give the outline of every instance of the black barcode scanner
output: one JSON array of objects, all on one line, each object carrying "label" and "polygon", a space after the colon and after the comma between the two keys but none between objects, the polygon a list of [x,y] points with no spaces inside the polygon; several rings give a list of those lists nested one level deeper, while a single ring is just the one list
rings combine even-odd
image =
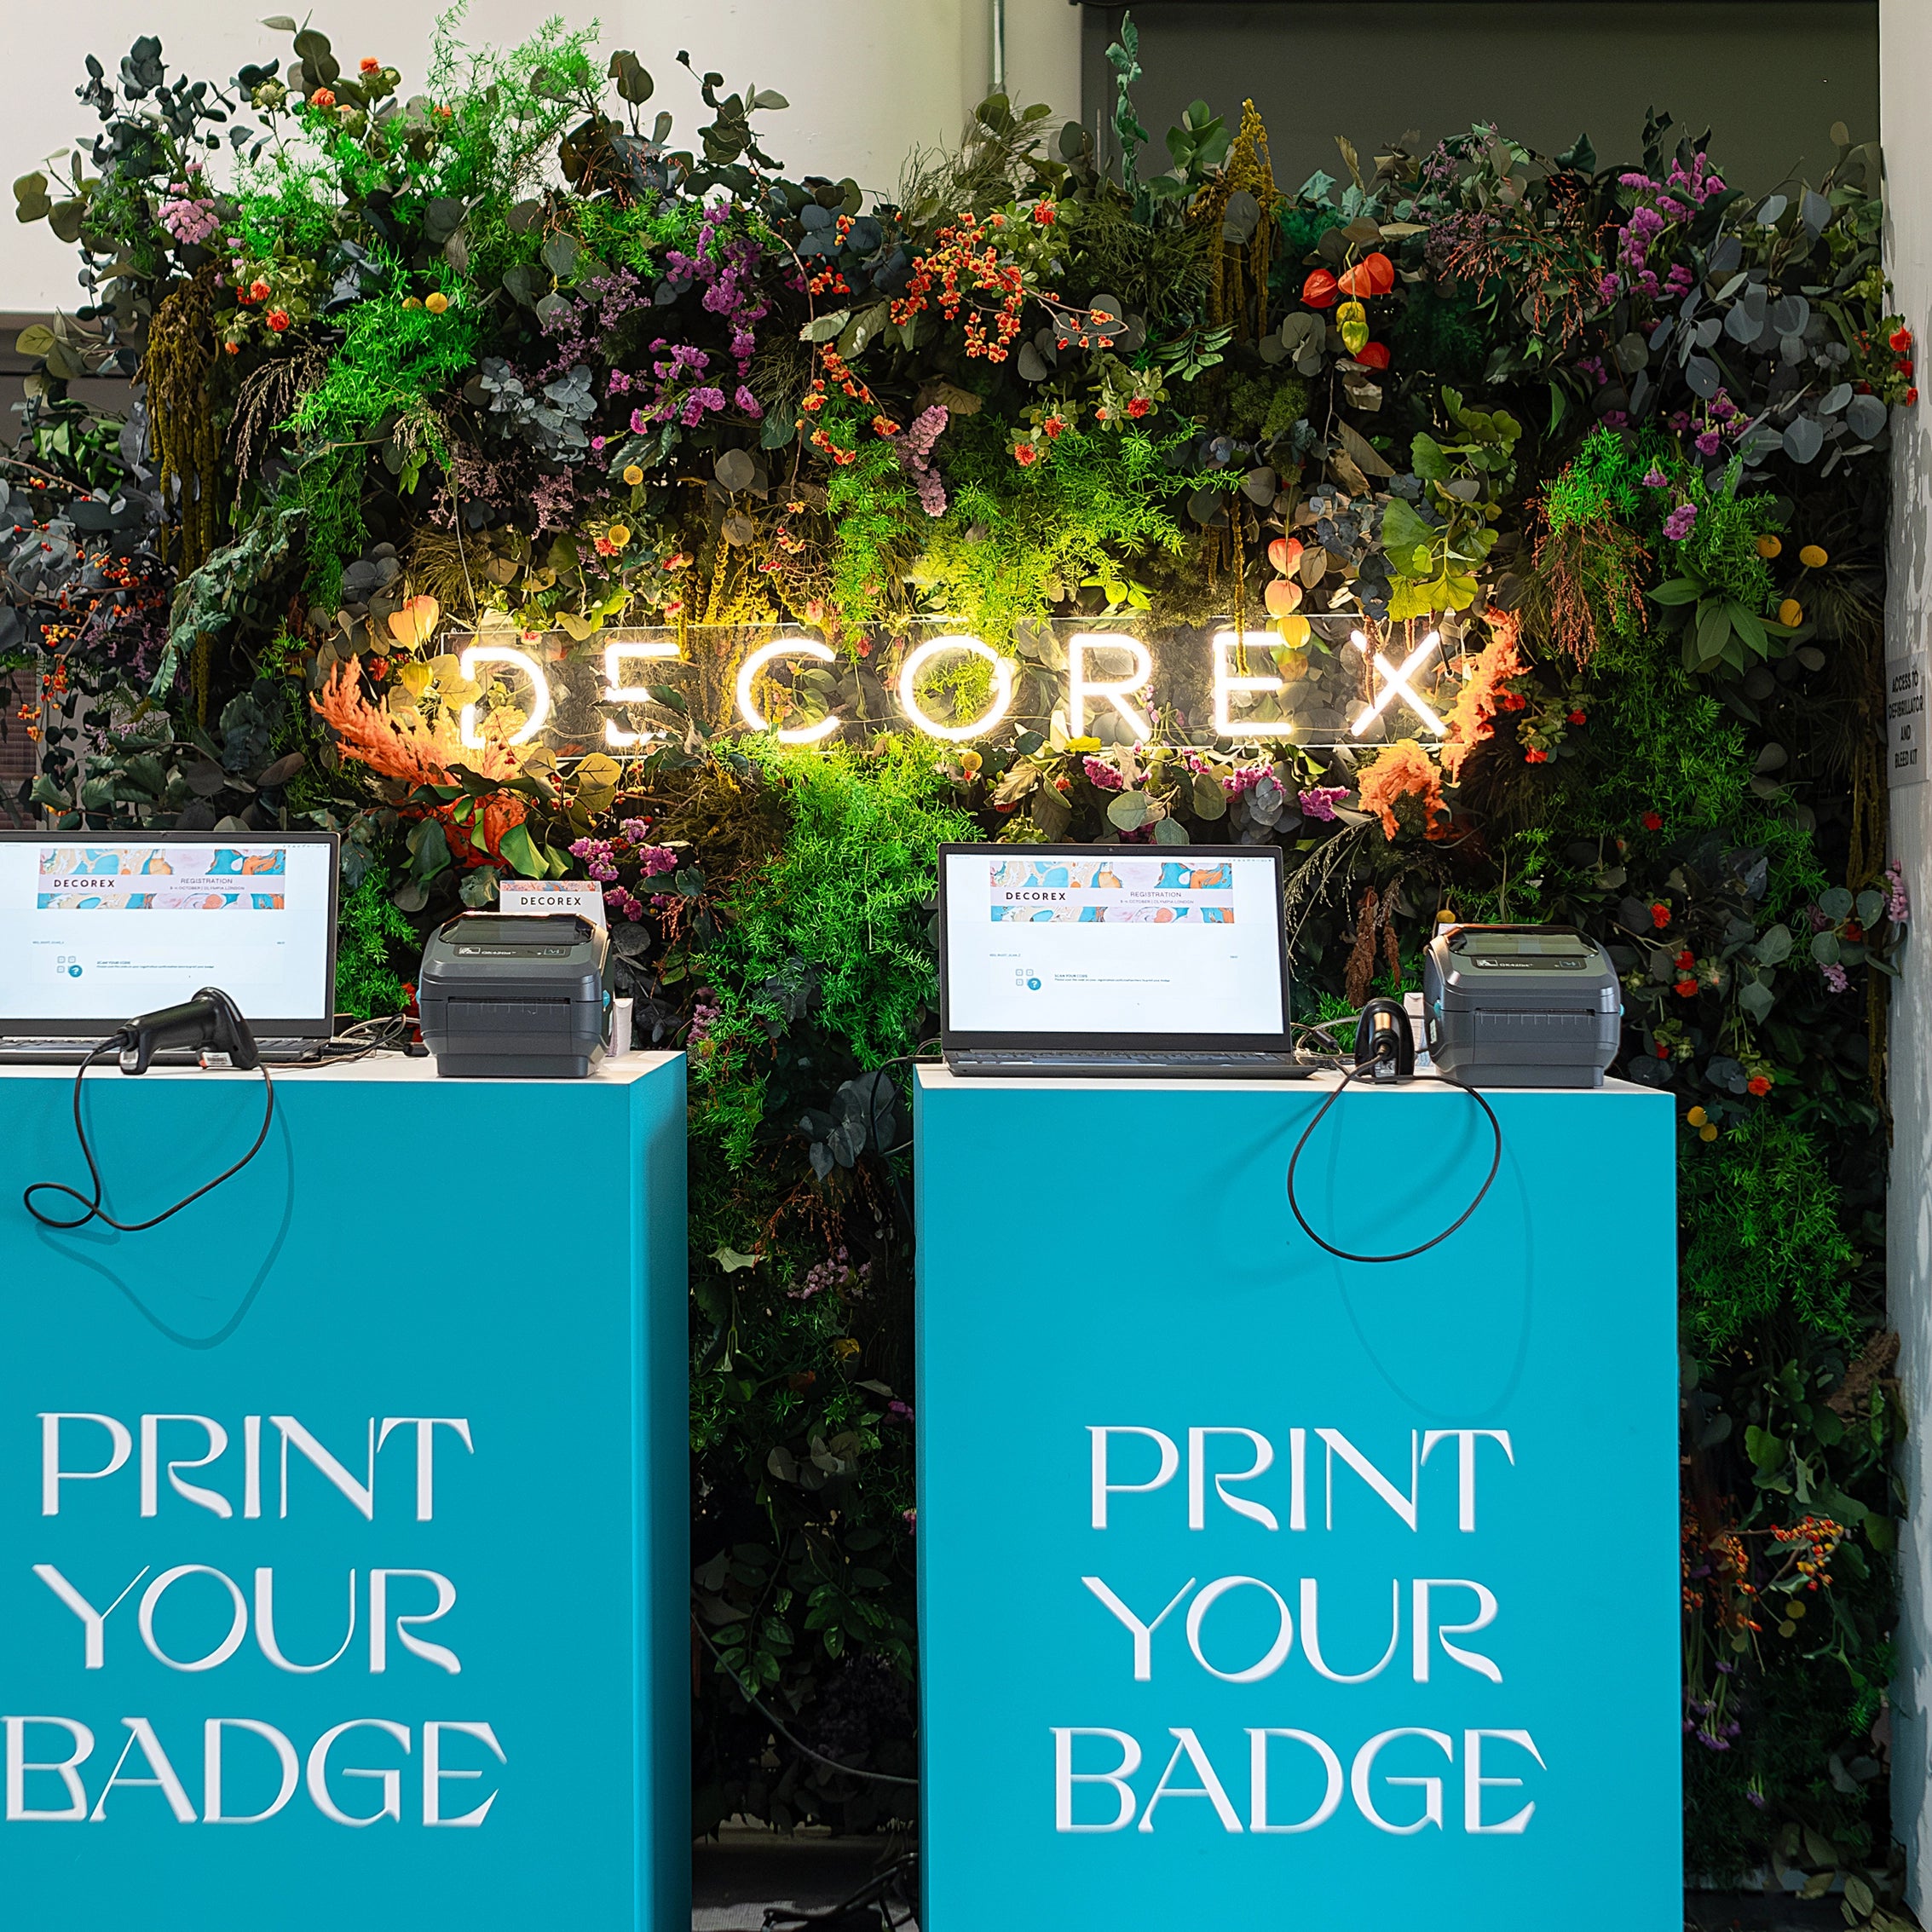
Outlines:
[{"label": "black barcode scanner", "polygon": [[184,1047],[201,1050],[204,1058],[238,1070],[254,1070],[261,1061],[251,1028],[232,998],[219,988],[202,988],[189,1001],[134,1018],[118,1034],[119,1070],[126,1075],[145,1074],[156,1052]]},{"label": "black barcode scanner", "polygon": [[[76,1075],[72,1106],[76,1135],[92,1182],[91,1196],[66,1184],[47,1181],[33,1184],[24,1191],[23,1203],[30,1216],[49,1228],[72,1231],[95,1220],[121,1232],[143,1231],[170,1218],[245,1168],[265,1143],[273,1119],[274,1104],[273,1081],[261,1058],[251,1028],[232,998],[218,988],[203,988],[187,1001],[137,1017],[101,1040],[84,1061]],[[157,1052],[182,1048],[198,1049],[203,1067],[260,1071],[264,1083],[264,1111],[260,1129],[251,1148],[228,1168],[177,1202],[147,1220],[128,1224],[117,1220],[102,1207],[104,1182],[87,1137],[82,1113],[82,1085],[89,1068],[112,1052],[117,1054],[120,1071],[130,1076],[145,1074]],[[78,1203],[83,1212],[65,1220],[46,1213],[36,1205],[34,1197],[41,1192],[59,1193]]]},{"label": "black barcode scanner", "polygon": [[1358,1018],[1354,1048],[1354,1064],[1358,1075],[1365,1073],[1379,1081],[1411,1076],[1415,1071],[1415,1042],[1410,1019],[1403,1006],[1388,997],[1376,997],[1367,1001]]}]

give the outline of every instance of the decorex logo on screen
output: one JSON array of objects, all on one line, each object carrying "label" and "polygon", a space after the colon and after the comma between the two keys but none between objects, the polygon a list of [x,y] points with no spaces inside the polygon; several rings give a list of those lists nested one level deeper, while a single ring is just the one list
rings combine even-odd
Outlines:
[{"label": "decorex logo on screen", "polygon": [[[1387,1723],[1397,1685],[1459,1682],[1458,1671],[1500,1687],[1505,1674],[1493,1655],[1465,1641],[1495,1622],[1500,1601],[1487,1584],[1467,1576],[1390,1577],[1387,1641],[1375,1658],[1380,1625],[1335,1612],[1334,1578],[1184,1575],[1185,1537],[1231,1514],[1266,1533],[1318,1539],[1335,1531],[1339,1493],[1345,1510],[1372,1509],[1398,1537],[1453,1524],[1457,1537],[1477,1535],[1479,1481],[1515,1468],[1516,1453],[1508,1430],[1452,1427],[1408,1432],[1407,1488],[1339,1428],[1287,1428],[1285,1470],[1277,1470],[1275,1439],[1248,1427],[1192,1427],[1174,1435],[1145,1424],[1089,1425],[1089,1530],[1130,1539],[1138,1575],[1154,1537],[1173,1536],[1183,1552],[1176,1577],[1151,1591],[1117,1589],[1097,1572],[1078,1579],[1098,1610],[1082,1647],[1114,1659],[1124,1681],[1168,1685],[1185,1698],[1204,1678],[1234,1686],[1258,1685],[1288,1670],[1339,1687],[1383,1686],[1360,1693],[1376,1715],[1340,1749],[1312,1729],[1274,1724],[1242,1726],[1237,1749],[1247,1775],[1245,1809],[1231,1796],[1228,1744],[1210,1750],[1198,1725],[1171,1725],[1159,1744],[1169,1755],[1150,1789],[1135,1783],[1151,1757],[1133,1732],[1105,1725],[1053,1725],[1054,1819],[1058,1833],[1154,1832],[1175,1800],[1206,1804],[1225,1832],[1289,1836],[1318,1830],[1337,1816],[1347,1792],[1353,1814],[1378,1832],[1400,1837],[1445,1829],[1445,1779],[1461,1771],[1460,1830],[1473,1837],[1516,1837],[1528,1831],[1538,1806],[1497,1797],[1523,1790],[1544,1759],[1531,1731],[1512,1722],[1458,1726],[1459,1735],[1424,1723]],[[1435,1451],[1453,1445],[1442,1480],[1425,1485],[1424,1472]],[[1319,1541],[1292,1546],[1298,1566],[1323,1556]],[[1329,1585],[1330,1633],[1321,1629],[1324,1581]]]},{"label": "decorex logo on screen", "polygon": [[[35,1681],[73,1670],[131,1676],[151,1667],[220,1682],[215,1674],[245,1653],[293,1678],[341,1671],[388,1679],[411,1658],[449,1678],[463,1674],[458,1650],[420,1633],[447,1618],[458,1603],[456,1583],[434,1568],[351,1567],[347,1578],[346,1631],[332,1654],[309,1660],[289,1656],[277,1631],[277,1574],[272,1565],[235,1572],[205,1562],[124,1565],[107,1574],[100,1552],[103,1528],[196,1510],[222,1522],[288,1521],[292,1537],[320,1511],[349,1510],[373,1526],[378,1520],[378,1475],[384,1469],[384,1526],[435,1521],[440,1459],[475,1452],[470,1422],[462,1416],[394,1416],[366,1418],[360,1468],[345,1462],[294,1415],[242,1416],[237,1470],[228,1460],[234,1439],[221,1420],[193,1413],[143,1413],[130,1422],[103,1411],[49,1411],[38,1414],[37,1508],[49,1539],[85,1531],[84,1554],[30,1562],[31,1574],[72,1621],[28,1619],[9,1632],[0,1672]],[[404,1780],[412,1787],[407,1822],[429,1827],[482,1827],[499,1793],[476,1788],[508,1758],[490,1722],[454,1716],[409,1723],[383,1716],[348,1716],[298,1740],[263,1716],[222,1715],[159,1727],[146,1715],[106,1719],[0,1710],[4,1739],[4,1820],[9,1824],[148,1822],[158,1803],[180,1824],[262,1825],[286,1811],[300,1790],[323,1820],[352,1829],[405,1820]],[[43,1661],[22,1648],[44,1629],[59,1647]],[[199,1805],[187,1777],[199,1772]]]}]

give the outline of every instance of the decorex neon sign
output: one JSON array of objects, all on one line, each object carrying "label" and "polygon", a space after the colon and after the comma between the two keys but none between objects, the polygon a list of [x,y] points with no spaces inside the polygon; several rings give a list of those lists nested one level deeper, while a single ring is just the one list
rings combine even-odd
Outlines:
[{"label": "decorex neon sign", "polygon": [[1439,739],[1462,672],[1458,640],[1413,625],[1375,632],[1342,618],[1304,648],[1289,648],[1276,632],[1214,626],[1158,632],[1083,620],[1024,629],[1010,654],[943,620],[862,635],[847,649],[801,631],[730,626],[610,632],[585,646],[562,634],[489,629],[450,641],[463,678],[483,689],[459,713],[462,742],[480,748],[488,735],[511,745],[543,744],[559,756],[635,753],[681,737],[689,717],[712,729],[769,734],[786,746],[828,745],[897,730],[954,744],[1029,730],[1057,742],[1374,747],[1404,736]]}]

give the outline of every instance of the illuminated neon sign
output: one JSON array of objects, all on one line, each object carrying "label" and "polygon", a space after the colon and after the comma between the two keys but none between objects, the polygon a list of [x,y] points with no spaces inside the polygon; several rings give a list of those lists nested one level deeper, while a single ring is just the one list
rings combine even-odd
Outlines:
[{"label": "illuminated neon sign", "polygon": [[792,746],[867,743],[882,732],[910,732],[953,744],[1033,734],[1051,742],[1368,748],[1407,736],[1437,741],[1467,671],[1459,632],[1399,625],[1371,634],[1350,618],[1297,649],[1272,631],[1214,626],[1157,632],[1125,621],[1065,620],[1025,629],[1008,653],[943,620],[834,642],[793,627],[714,626],[606,632],[582,644],[565,635],[495,629],[447,640],[465,678],[483,688],[459,717],[463,742],[476,747],[493,728],[510,744],[543,744],[562,758],[599,750],[632,753],[683,735],[692,718],[711,732],[767,733]]}]

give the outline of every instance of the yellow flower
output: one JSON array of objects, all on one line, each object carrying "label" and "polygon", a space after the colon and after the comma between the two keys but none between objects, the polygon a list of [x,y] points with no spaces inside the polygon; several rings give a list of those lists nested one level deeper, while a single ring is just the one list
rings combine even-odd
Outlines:
[{"label": "yellow flower", "polygon": [[1803,614],[1802,608],[1796,598],[1787,597],[1780,603],[1778,614],[1778,622],[1790,627],[1795,627],[1802,623]]},{"label": "yellow flower", "polygon": [[402,303],[403,309],[407,310],[420,309],[424,305],[420,298],[412,295],[405,298]]},{"label": "yellow flower", "polygon": [[1799,562],[1807,568],[1820,568],[1828,562],[1828,553],[1821,547],[1814,544],[1803,546],[1799,552]]},{"label": "yellow flower", "polygon": [[425,298],[424,306],[430,314],[440,314],[447,309],[449,304],[447,297],[438,290]]},{"label": "yellow flower", "polygon": [[1782,546],[1780,539],[1773,534],[1766,534],[1759,537],[1756,541],[1756,552],[1761,558],[1773,559],[1781,554]]},{"label": "yellow flower", "polygon": [[839,1337],[833,1344],[834,1352],[841,1361],[848,1361],[858,1356],[861,1352],[861,1344],[851,1337]]},{"label": "yellow flower", "polygon": [[1718,1129],[1715,1123],[1707,1122],[1698,1131],[1700,1140],[1708,1143],[1713,1141],[1718,1137]]},{"label": "yellow flower", "polygon": [[1693,1127],[1701,1127],[1705,1125],[1708,1118],[1705,1110],[1699,1105],[1691,1107],[1686,1117],[1687,1123]]},{"label": "yellow flower", "polygon": [[641,483],[643,479],[643,472],[640,465],[633,464],[627,466],[622,473],[622,479],[626,484],[634,487]]},{"label": "yellow flower", "polygon": [[607,539],[611,545],[620,549],[630,542],[632,533],[626,525],[617,523],[610,526],[607,531]]}]

